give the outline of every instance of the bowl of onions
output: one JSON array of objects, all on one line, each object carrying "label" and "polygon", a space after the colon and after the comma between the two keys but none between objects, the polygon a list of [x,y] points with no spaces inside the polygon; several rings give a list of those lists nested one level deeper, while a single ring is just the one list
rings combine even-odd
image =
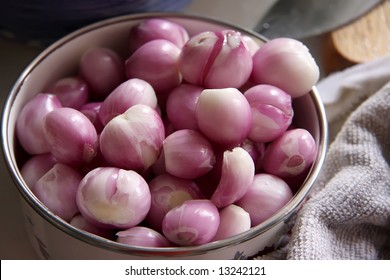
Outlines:
[{"label": "bowl of onions", "polygon": [[3,111],[2,136],[5,159],[20,195],[28,234],[39,257],[54,259],[244,259],[256,257],[279,245],[279,239],[291,229],[295,215],[306,199],[321,169],[325,157],[327,141],[327,125],[324,109],[315,86],[319,76],[318,67],[306,46],[296,40],[285,38],[268,40],[253,32],[218,20],[189,15],[166,13],[148,13],[116,17],[87,26],[68,35],[48,47],[22,73],[9,95]]}]

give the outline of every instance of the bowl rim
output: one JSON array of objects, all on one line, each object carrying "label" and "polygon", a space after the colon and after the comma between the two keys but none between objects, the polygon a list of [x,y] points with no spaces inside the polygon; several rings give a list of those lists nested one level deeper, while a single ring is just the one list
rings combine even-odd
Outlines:
[{"label": "bowl rim", "polygon": [[66,44],[76,38],[94,30],[123,22],[138,20],[144,20],[152,18],[164,18],[187,19],[206,22],[233,29],[256,38],[265,42],[268,41],[265,37],[249,29],[214,18],[186,13],[168,12],[155,12],[151,13],[141,13],[118,16],[93,23],[78,29],[61,38],[47,47],[31,61],[21,74],[12,88],[5,102],[2,115],[2,142],[3,156],[9,172],[19,192],[24,199],[32,208],[36,212],[53,226],[67,234],[79,240],[100,248],[124,254],[154,257],[181,256],[189,257],[234,246],[245,242],[269,230],[299,210],[312,188],[324,162],[328,143],[328,128],[324,106],[315,85],[309,93],[318,116],[319,133],[317,156],[309,171],[310,176],[307,176],[303,184],[290,201],[269,219],[247,231],[226,239],[195,246],[179,247],[150,247],[134,246],[118,243],[76,228],[53,214],[38,200],[25,183],[23,179],[8,141],[8,122],[13,103],[24,81],[37,65],[58,48]]}]

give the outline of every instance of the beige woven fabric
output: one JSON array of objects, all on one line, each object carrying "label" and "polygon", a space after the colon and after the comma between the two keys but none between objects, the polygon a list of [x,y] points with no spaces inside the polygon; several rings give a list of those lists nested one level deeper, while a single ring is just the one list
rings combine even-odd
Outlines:
[{"label": "beige woven fabric", "polygon": [[359,106],[346,121],[336,138],[329,148],[325,165],[317,182],[315,192],[300,214],[294,227],[287,257],[291,259],[390,259],[390,109],[390,83],[389,83]]}]

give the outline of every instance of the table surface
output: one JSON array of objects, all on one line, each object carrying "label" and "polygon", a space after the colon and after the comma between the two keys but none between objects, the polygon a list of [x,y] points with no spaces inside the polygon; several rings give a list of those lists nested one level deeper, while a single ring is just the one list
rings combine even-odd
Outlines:
[{"label": "table surface", "polygon": [[[0,220],[3,222],[0,230],[0,259],[36,259],[37,257],[30,244],[24,226],[24,220],[19,203],[20,197],[16,188],[9,174],[3,158],[1,156],[0,181]],[[275,0],[260,1],[254,0],[239,1],[231,0],[218,0],[214,1],[200,0],[195,0],[186,8],[185,12],[203,15],[212,17],[233,23],[249,29],[253,28]],[[29,44],[24,44],[0,37],[0,104],[2,109],[4,103],[11,88],[23,70],[42,49],[36,46]],[[312,47],[312,53],[315,58],[317,57],[316,42]],[[307,44],[311,44],[317,40],[307,41]]]}]

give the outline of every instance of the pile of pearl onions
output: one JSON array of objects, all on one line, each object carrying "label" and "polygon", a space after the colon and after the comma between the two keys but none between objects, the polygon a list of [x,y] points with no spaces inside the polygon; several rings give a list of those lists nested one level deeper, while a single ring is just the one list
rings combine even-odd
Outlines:
[{"label": "pile of pearl onions", "polygon": [[[191,37],[179,24],[153,18],[136,26],[131,30],[130,53],[125,61],[110,49],[101,47],[88,49],[81,57],[78,74],[58,80],[46,89],[50,94],[39,93],[22,109],[16,127],[19,141],[26,152],[34,156],[22,167],[22,175],[36,196],[55,214],[76,227],[130,245],[150,247],[166,247],[172,245],[193,246],[231,237],[261,223],[273,215],[292,198],[291,190],[284,180],[304,173],[316,156],[316,143],[307,130],[290,128],[293,116],[292,99],[305,95],[318,80],[318,68],[306,47],[301,42],[285,38],[275,39],[260,45],[249,37],[232,30],[203,32]],[[213,176],[212,184],[207,192],[200,182]]]}]

